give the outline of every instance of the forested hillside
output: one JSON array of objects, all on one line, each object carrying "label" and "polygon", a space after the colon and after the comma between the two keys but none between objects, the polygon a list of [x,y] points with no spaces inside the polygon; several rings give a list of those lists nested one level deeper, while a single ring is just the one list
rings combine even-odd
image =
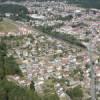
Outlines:
[{"label": "forested hillside", "polygon": [[77,4],[82,7],[91,8],[96,8],[100,9],[100,0],[67,0],[68,2],[73,4]]},{"label": "forested hillside", "polygon": [[27,8],[23,6],[15,4],[3,4],[1,5],[0,6],[0,13],[9,13],[7,12],[11,13],[20,14],[20,13],[27,14],[28,12]]}]

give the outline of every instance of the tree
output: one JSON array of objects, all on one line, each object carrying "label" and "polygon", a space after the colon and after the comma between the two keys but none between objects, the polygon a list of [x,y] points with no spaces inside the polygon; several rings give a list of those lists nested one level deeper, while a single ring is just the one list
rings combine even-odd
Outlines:
[{"label": "tree", "polygon": [[34,81],[31,81],[30,88],[31,90],[35,91]]},{"label": "tree", "polygon": [[67,93],[72,99],[73,100],[82,100],[83,94],[83,92],[81,86],[78,86],[74,88],[67,91]]},{"label": "tree", "polygon": [[40,98],[37,94],[37,93],[34,92],[30,89],[25,88],[18,86],[12,82],[10,82],[5,79],[5,80],[0,81],[0,100],[40,100]]},{"label": "tree", "polygon": [[0,22],[3,21],[3,18],[1,14],[0,17]]},{"label": "tree", "polygon": [[7,89],[5,92],[5,100],[9,100],[9,94],[8,96],[9,91]]},{"label": "tree", "polygon": [[0,77],[2,80],[5,76],[5,60],[7,56],[7,47],[4,40],[2,39],[4,38],[1,38],[0,45],[0,68],[2,71],[1,75],[0,76]]},{"label": "tree", "polygon": [[3,80],[4,79],[6,75],[14,75],[15,74],[22,75],[21,70],[19,68],[17,63],[16,62],[15,58],[12,56],[7,57],[9,56],[7,56],[8,52],[8,49],[6,39],[8,38],[4,37],[1,37],[0,40],[0,79]]}]

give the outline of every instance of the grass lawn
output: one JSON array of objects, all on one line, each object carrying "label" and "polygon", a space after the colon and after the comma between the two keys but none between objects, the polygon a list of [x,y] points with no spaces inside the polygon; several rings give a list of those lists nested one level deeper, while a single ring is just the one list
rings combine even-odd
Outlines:
[{"label": "grass lawn", "polygon": [[0,22],[0,32],[13,32],[17,31],[17,27],[15,23],[10,21],[11,20],[6,19],[6,21],[4,18],[4,20]]}]

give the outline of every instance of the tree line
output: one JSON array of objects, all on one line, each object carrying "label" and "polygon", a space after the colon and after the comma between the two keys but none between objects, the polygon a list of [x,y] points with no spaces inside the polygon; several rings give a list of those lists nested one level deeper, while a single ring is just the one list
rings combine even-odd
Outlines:
[{"label": "tree line", "polygon": [[54,27],[50,26],[37,26],[39,27],[35,27],[44,33],[56,38],[60,39],[66,42],[69,42],[70,44],[78,46],[82,48],[86,48],[81,42],[81,41],[73,36],[73,35],[59,32],[55,31],[53,31]]}]

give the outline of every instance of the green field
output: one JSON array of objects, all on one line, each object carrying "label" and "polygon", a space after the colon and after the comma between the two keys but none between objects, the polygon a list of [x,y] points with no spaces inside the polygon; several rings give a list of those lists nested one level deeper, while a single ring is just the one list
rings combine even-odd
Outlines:
[{"label": "green field", "polygon": [[17,31],[17,27],[15,23],[7,19],[0,22],[0,32],[13,32]]}]

